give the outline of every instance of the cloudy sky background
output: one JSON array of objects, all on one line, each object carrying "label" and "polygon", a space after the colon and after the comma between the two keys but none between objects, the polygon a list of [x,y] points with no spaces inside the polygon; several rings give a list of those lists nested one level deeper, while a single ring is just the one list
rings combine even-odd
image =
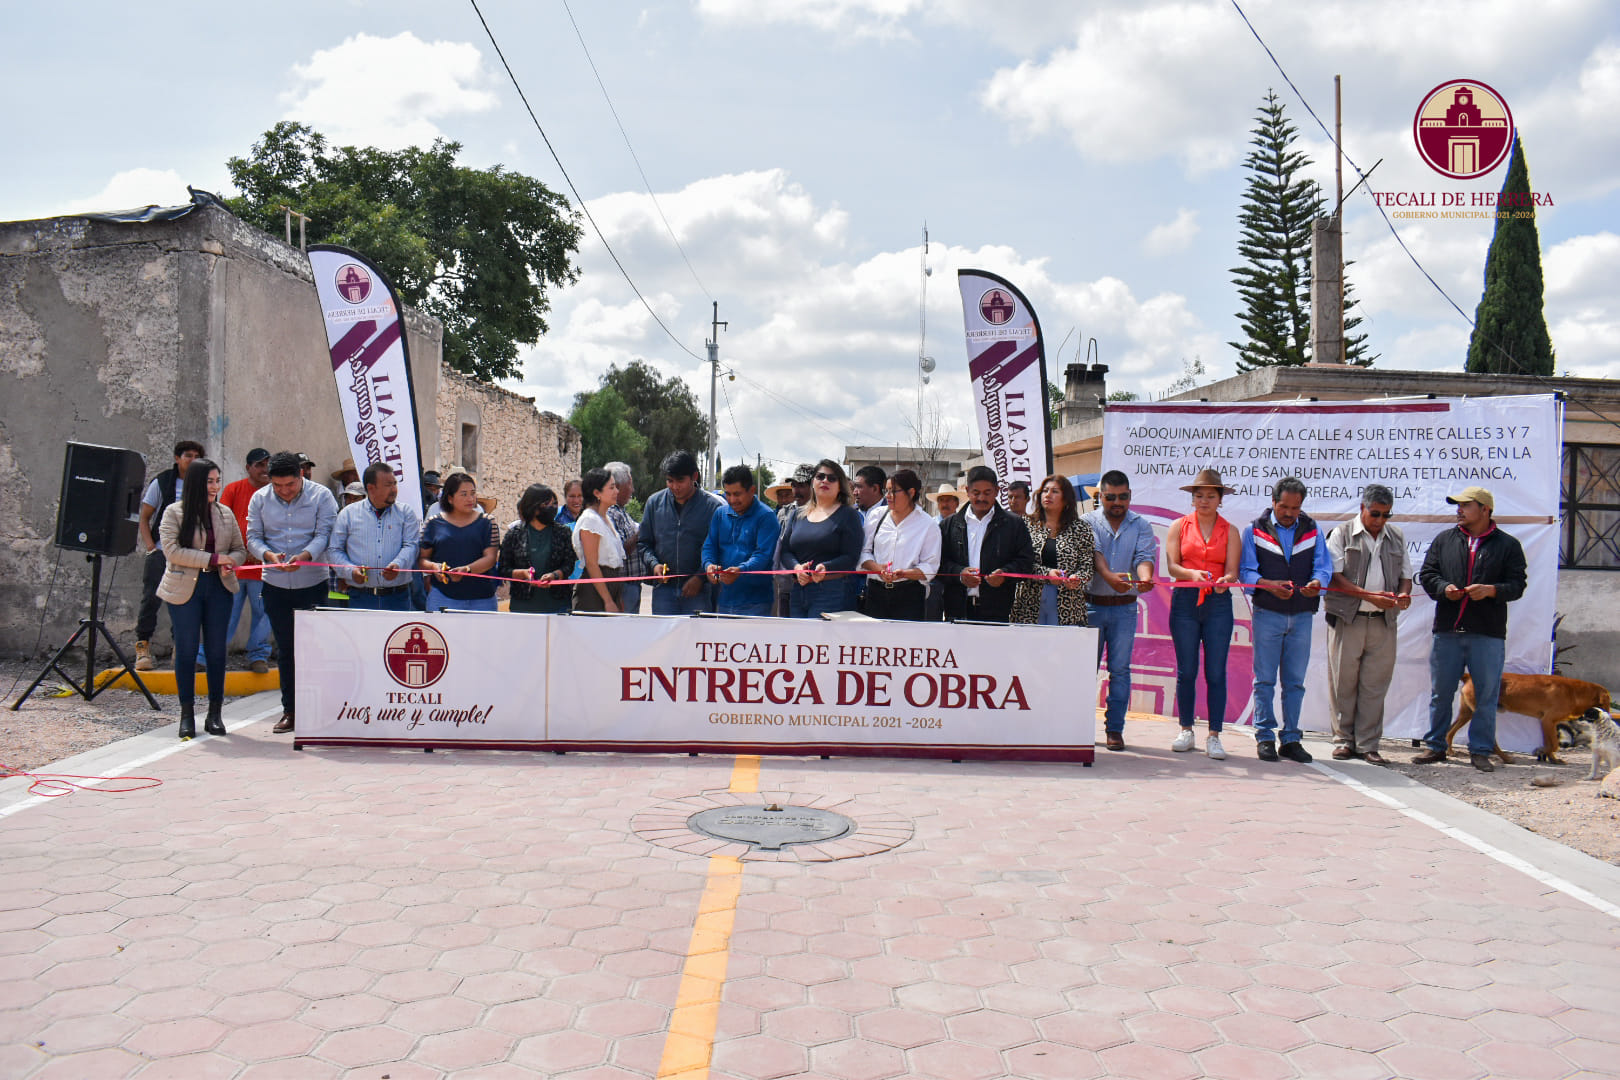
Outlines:
[{"label": "cloudy sky background", "polygon": [[[1020,284],[1042,317],[1052,378],[1093,338],[1113,387],[1152,396],[1199,358],[1214,378],[1234,373],[1236,222],[1248,133],[1267,90],[1276,88],[1330,192],[1332,148],[1228,0],[970,3],[966,0],[698,0],[572,3],[574,17],[655,193],[655,208],[560,0],[482,0],[481,6],[547,132],[608,240],[679,345],[656,326],[592,235],[581,249],[582,281],[553,297],[552,332],[527,354],[517,389],[559,413],[610,364],[640,357],[688,380],[706,408],[709,378],[701,358],[713,299],[720,303],[722,364],[737,373],[719,407],[723,456],[794,461],[836,452],[844,443],[909,442],[917,419],[922,227],[930,229],[926,343],[940,367],[924,396],[957,445],[975,444],[954,270],[988,268]],[[279,118],[303,120],[338,142],[395,148],[443,136],[461,141],[466,164],[503,164],[566,190],[468,3],[291,0],[248,17],[225,5],[149,3],[137,21],[112,4],[34,5],[9,12],[0,220],[185,200],[185,185],[228,190],[224,164]],[[1413,112],[1431,87],[1453,78],[1483,79],[1507,99],[1525,143],[1534,186],[1556,202],[1540,214],[1549,321],[1561,373],[1620,377],[1620,10],[1603,0],[1549,0],[1532,15],[1520,2],[1312,3],[1248,0],[1242,7],[1322,119],[1332,125],[1332,75],[1344,76],[1344,147],[1380,190],[1497,191],[1504,168],[1471,185],[1446,181],[1419,160],[1410,137]],[[1469,326],[1408,260],[1363,189],[1346,204],[1346,251],[1371,347],[1388,368],[1460,370]],[[1478,303],[1490,221],[1395,222],[1415,256],[1470,316]]]}]

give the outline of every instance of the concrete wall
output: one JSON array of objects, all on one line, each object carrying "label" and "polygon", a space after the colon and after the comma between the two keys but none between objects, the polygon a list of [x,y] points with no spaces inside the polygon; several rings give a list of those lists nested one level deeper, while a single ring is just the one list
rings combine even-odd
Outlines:
[{"label": "concrete wall", "polygon": [[1558,644],[1579,646],[1566,654],[1562,674],[1599,683],[1620,697],[1620,621],[1615,618],[1616,606],[1620,599],[1620,573],[1605,571],[1561,570],[1558,575],[1557,610],[1563,617],[1558,633]]},{"label": "concrete wall", "polygon": [[[68,218],[0,224],[0,653],[32,653],[65,640],[87,608],[89,573],[85,558],[52,545],[65,442],[76,441],[132,448],[146,456],[148,476],[169,466],[175,440],[196,437],[222,466],[227,482],[243,475],[245,454],[255,446],[304,451],[317,460],[321,480],[351,453],[343,430],[320,312],[303,254],[211,206],[169,223],[111,224]],[[415,396],[425,455],[435,446],[443,331],[436,320],[412,314],[406,321]],[[107,565],[113,582],[106,619],[127,641],[139,602],[140,556],[130,556]],[[45,593],[60,554],[60,566],[48,606]],[[160,618],[159,640],[167,638],[167,618]]]},{"label": "concrete wall", "polygon": [[[536,411],[532,399],[471,378],[446,366],[440,369],[440,391],[437,403],[438,465],[465,465],[475,474],[481,496],[493,496],[500,501],[494,515],[503,525],[515,519],[517,502],[529,484],[544,483],[561,495],[564,481],[581,476],[581,443],[578,431],[554,413]],[[475,427],[476,463],[464,460],[464,424]]]}]

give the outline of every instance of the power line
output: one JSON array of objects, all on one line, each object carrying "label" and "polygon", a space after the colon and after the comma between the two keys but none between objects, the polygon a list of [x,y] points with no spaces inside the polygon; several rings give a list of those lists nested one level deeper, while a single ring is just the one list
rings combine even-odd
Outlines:
[{"label": "power line", "polygon": [[727,407],[727,411],[732,423],[737,439],[745,457],[749,454],[745,443],[741,435],[729,397],[729,393],[723,381],[720,386]]},{"label": "power line", "polygon": [[607,240],[560,159],[480,9],[476,0],[469,1],[520,99],[574,197],[577,204],[625,280],[654,321],[678,348],[694,359],[704,363],[704,358],[692,351],[671,331],[648,302]]},{"label": "power line", "polygon": [[[869,440],[871,445],[883,446],[891,445],[891,441],[864,430],[827,416],[779,394],[767,386],[739,371],[737,376],[778,402],[808,418],[812,424],[831,436],[838,439],[848,438],[850,434]],[[815,421],[819,419],[843,427],[848,434],[840,435]]]},{"label": "power line", "polygon": [[593,74],[647,191],[659,216],[699,289],[713,302],[714,298],[703,283],[665,215],[632,145],[627,132],[613,104],[567,0],[561,0]]}]

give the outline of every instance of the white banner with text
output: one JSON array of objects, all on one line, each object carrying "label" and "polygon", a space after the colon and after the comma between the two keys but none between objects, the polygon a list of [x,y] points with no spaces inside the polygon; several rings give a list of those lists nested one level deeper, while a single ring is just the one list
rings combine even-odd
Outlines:
[{"label": "white banner with text", "polygon": [[1093,756],[1097,673],[1072,657],[1095,655],[1095,632],[1090,629],[840,620],[733,619],[318,611],[297,613],[297,744],[307,745],[373,744],[531,749],[863,755],[1091,762]]}]

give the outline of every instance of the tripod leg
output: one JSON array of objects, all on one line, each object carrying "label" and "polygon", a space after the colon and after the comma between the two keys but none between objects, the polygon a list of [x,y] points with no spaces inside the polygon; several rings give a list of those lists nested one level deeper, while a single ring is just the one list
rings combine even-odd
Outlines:
[{"label": "tripod leg", "polygon": [[[103,636],[122,666],[124,672],[128,674],[146,698],[153,710],[161,711],[161,707],[156,701],[154,696],[135,670],[131,662],[103,623],[96,621],[91,636],[92,643],[97,633]],[[92,686],[86,700],[91,700],[108,686],[117,681],[116,676],[98,687]]]},{"label": "tripod leg", "polygon": [[81,689],[74,680],[58,667],[62,658],[92,625],[89,620],[81,620],[79,627],[66,643],[60,647],[21,696],[11,706],[11,711],[17,711],[40,684],[54,670],[83,696],[87,692]]}]

